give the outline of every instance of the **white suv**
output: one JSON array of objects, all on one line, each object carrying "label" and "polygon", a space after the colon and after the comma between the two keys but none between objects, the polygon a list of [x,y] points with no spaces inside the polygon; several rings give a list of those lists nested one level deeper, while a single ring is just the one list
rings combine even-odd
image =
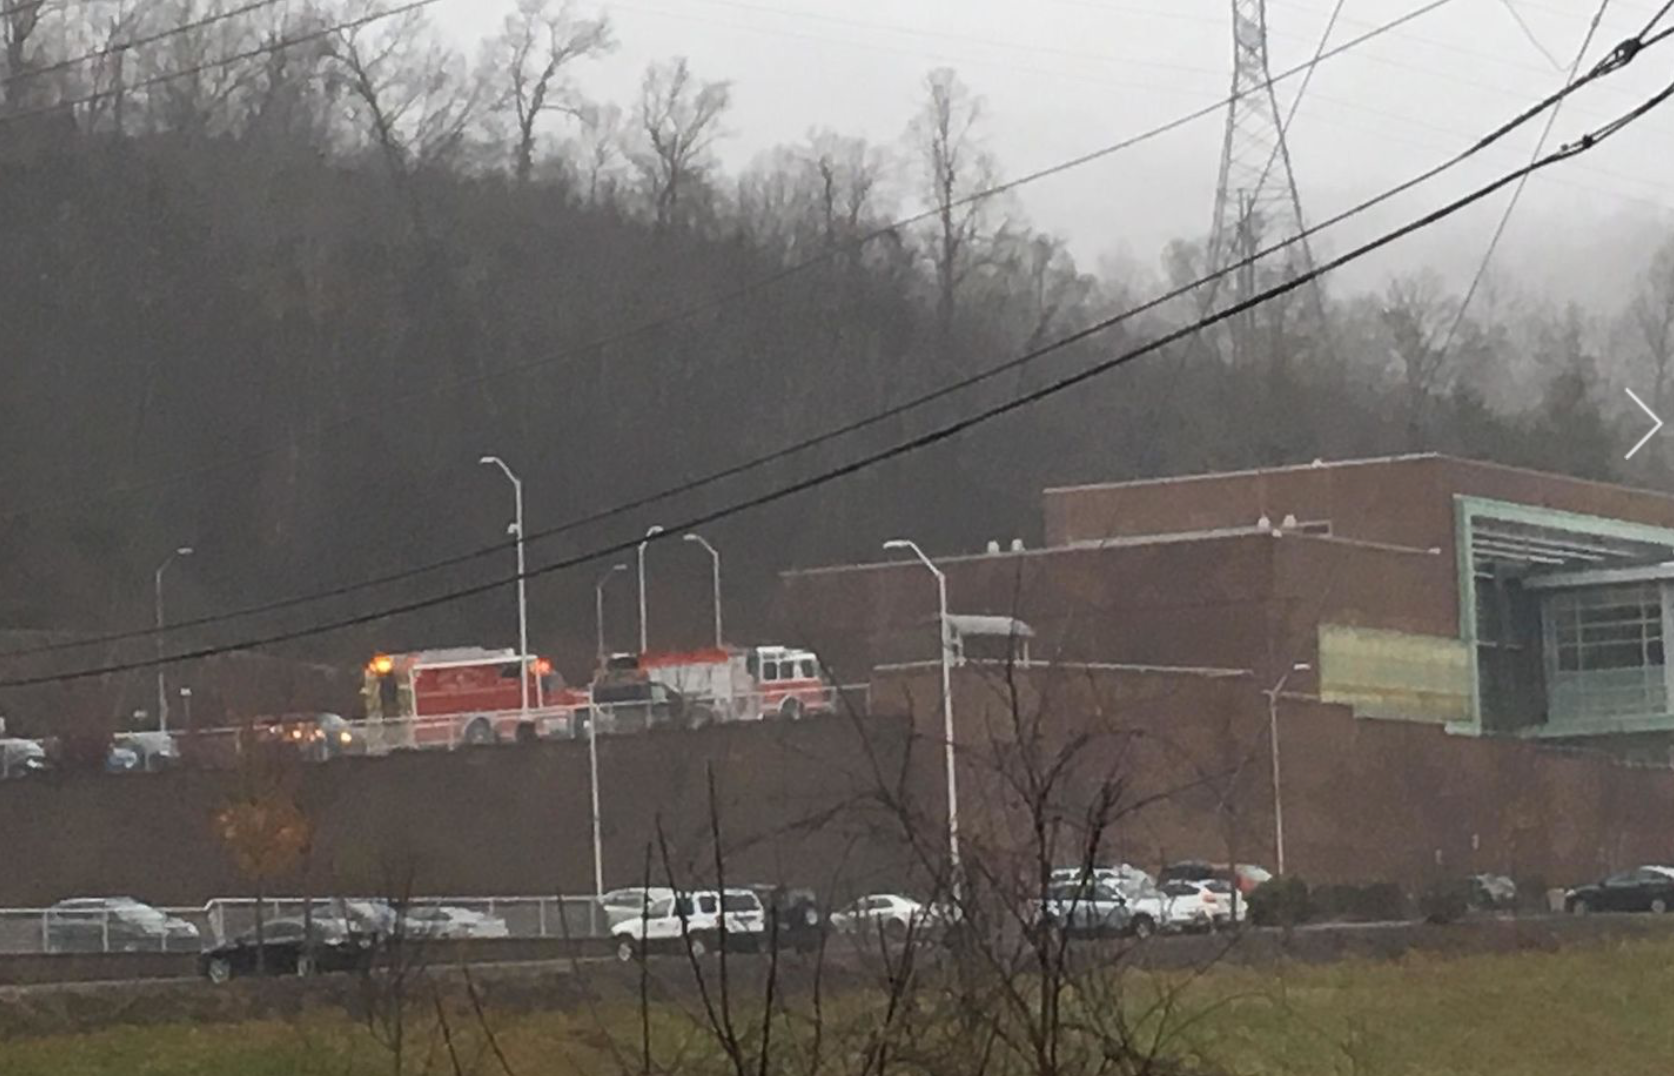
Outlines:
[{"label": "white suv", "polygon": [[765,912],[757,895],[750,890],[730,889],[723,892],[703,891],[658,897],[640,911],[611,923],[611,935],[619,960],[633,961],[640,953],[689,951],[693,957],[700,957],[725,945],[730,949],[752,950],[758,947],[765,928]]}]

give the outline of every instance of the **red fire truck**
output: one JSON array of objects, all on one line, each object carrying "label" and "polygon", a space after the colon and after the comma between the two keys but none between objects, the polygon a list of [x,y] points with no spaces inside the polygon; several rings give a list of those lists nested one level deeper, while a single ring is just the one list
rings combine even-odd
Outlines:
[{"label": "red fire truck", "polygon": [[630,663],[641,676],[678,694],[696,723],[712,721],[758,720],[769,715],[798,719],[808,714],[832,712],[836,695],[813,652],[778,646],[758,646],[746,648],[726,647],[683,652],[651,652],[612,661],[619,668]]},{"label": "red fire truck", "polygon": [[[576,710],[589,706],[588,692],[567,688],[549,660],[531,655],[525,661],[512,649],[454,648],[395,654],[377,654],[367,666],[363,691],[367,715],[366,736],[369,751],[397,748],[441,748],[574,735]],[[528,669],[528,712],[524,712],[520,668]]]}]

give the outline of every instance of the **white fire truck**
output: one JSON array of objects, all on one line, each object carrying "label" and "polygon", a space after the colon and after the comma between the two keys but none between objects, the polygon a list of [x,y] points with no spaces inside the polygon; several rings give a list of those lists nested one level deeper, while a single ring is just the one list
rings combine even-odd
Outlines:
[{"label": "white fire truck", "polygon": [[758,720],[771,715],[796,720],[806,715],[834,711],[835,693],[813,652],[778,646],[759,646],[746,648],[729,647],[677,652],[651,652],[613,657],[607,675],[612,677],[635,676],[660,685],[679,696],[692,725],[718,721]]}]

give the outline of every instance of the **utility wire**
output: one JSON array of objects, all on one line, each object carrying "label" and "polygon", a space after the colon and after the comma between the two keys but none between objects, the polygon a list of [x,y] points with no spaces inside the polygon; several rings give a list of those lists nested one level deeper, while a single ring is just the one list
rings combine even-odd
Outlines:
[{"label": "utility wire", "polygon": [[[1050,346],[1038,352],[1030,352],[865,417],[735,465],[550,528],[533,531],[524,537],[528,546],[737,477],[877,425],[1027,365],[1059,347]],[[1423,184],[1493,146],[1544,111],[1590,83],[1621,69],[1642,51],[1623,47],[1621,64],[1610,64],[1617,52],[1583,78],[1573,82],[1518,115],[1452,157],[1378,195],[1236,262],[1152,299],[1101,323],[1107,329],[1156,309],[1392,199]],[[154,627],[114,633],[0,653],[0,658],[15,658],[168,634],[287,609],[413,578],[505,552],[505,542],[349,585],[171,624],[160,630]],[[1645,47],[1657,44],[1669,36],[1669,31],[1645,43]]]},{"label": "utility wire", "polygon": [[0,114],[0,124],[73,108],[112,96],[129,93],[186,78],[244,61],[258,58],[431,6],[440,0],[413,0],[409,3],[285,38],[188,67],[171,71],[117,88],[98,91],[15,112]]},{"label": "utility wire", "polygon": [[[0,681],[0,689],[69,681],[144,669],[306,638],[448,604],[509,586],[521,579],[536,578],[630,551],[644,542],[656,542],[792,496],[943,441],[1002,416],[1027,407],[1157,351],[1308,284],[1325,275],[1452,216],[1528,175],[1588,152],[1674,96],[1674,82],[1616,120],[1551,153],[1318,266],[1208,316],[1030,392],[835,467],[686,519],[657,536],[632,538],[496,580],[340,619],[143,661],[107,664],[68,672]],[[1027,353],[1019,359],[1027,362],[1093,337],[1125,319],[1118,314]]]},{"label": "utility wire", "polygon": [[1642,38],[1648,37],[1658,24],[1674,10],[1674,0],[1667,0],[1658,12],[1653,16],[1639,35]]},{"label": "utility wire", "polygon": [[110,45],[86,54],[61,60],[41,67],[29,67],[0,78],[0,86],[8,86],[18,82],[72,68],[82,64],[120,55],[177,36],[188,33],[280,3],[287,0],[254,0],[241,7],[207,15],[191,22],[159,30],[145,36]]},{"label": "utility wire", "polygon": [[[634,327],[547,356],[477,374],[436,381],[401,395],[386,397],[387,413],[399,413],[402,405],[442,393],[453,393],[484,382],[541,369],[591,352],[644,337],[736,303],[883,238],[896,236],[903,230],[951,210],[982,201],[1101,160],[1157,138],[1222,111],[1242,96],[1234,94],[1139,134],[882,226],[849,240],[828,247],[809,258],[709,298],[692,303]],[[141,493],[199,479],[218,472],[240,468],[290,448],[290,440],[241,453],[223,454],[213,463],[153,479],[125,483],[0,514],[0,521],[116,496]],[[1309,70],[1314,66],[1353,50],[1449,4],[1454,0],[1432,0],[1424,5],[1274,76],[1251,92],[1258,92]],[[324,434],[365,424],[364,416],[311,426],[305,437],[310,444],[319,444]]]},{"label": "utility wire", "polygon": [[1546,59],[1550,63],[1554,70],[1563,71],[1564,66],[1543,43],[1535,33],[1522,14],[1511,0],[1501,0],[1502,4],[1530,42]]},{"label": "utility wire", "polygon": [[[1486,276],[1498,247],[1517,208],[1528,181],[1526,174],[1516,185],[1492,235],[1490,241],[1441,343],[1439,353],[1444,356],[1448,353]],[[1568,73],[1566,88],[1577,84],[1577,75],[1612,1],[1601,0]],[[1539,159],[1553,131],[1562,109],[1562,100],[1554,104],[1530,160]],[[1660,19],[1659,14],[1639,37],[1631,40],[1642,41]]]}]

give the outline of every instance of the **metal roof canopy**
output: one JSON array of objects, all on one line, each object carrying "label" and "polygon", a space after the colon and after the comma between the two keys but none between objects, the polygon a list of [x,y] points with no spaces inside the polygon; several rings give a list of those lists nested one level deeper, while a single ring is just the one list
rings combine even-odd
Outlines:
[{"label": "metal roof canopy", "polygon": [[1514,562],[1537,567],[1620,565],[1624,566],[1662,562],[1674,555],[1674,542],[1656,542],[1602,534],[1594,531],[1499,519],[1479,519],[1472,520],[1472,549],[1476,568],[1492,563]]},{"label": "metal roof canopy", "polygon": [[1560,572],[1543,573],[1525,578],[1524,585],[1527,590],[1550,590],[1576,588],[1624,583],[1674,581],[1674,561],[1664,561],[1660,563],[1612,567],[1600,567]]},{"label": "metal roof canopy", "polygon": [[949,614],[947,619],[950,630],[959,636],[1015,638],[1034,638],[1035,632],[1029,625],[1017,618],[995,615]]}]

